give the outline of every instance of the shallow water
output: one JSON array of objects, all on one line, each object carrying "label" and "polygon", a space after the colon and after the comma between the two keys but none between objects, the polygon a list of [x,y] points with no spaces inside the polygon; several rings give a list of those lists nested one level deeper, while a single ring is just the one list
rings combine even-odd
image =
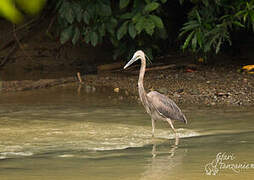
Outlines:
[{"label": "shallow water", "polygon": [[[174,146],[174,136],[165,122],[156,122],[155,138],[151,138],[151,124],[149,116],[145,113],[142,106],[119,99],[120,94],[112,93],[106,89],[83,88],[79,89],[75,85],[71,86],[32,91],[4,94],[0,94],[0,179],[35,179],[39,180],[44,179],[96,179],[156,179],[160,180],[177,179],[254,179],[254,129],[253,124],[254,108],[250,107],[217,108],[213,107],[196,107],[186,106],[182,108],[190,123],[186,125],[181,122],[174,124],[181,138],[178,148]],[[216,156],[221,158],[223,153],[224,159],[215,163]],[[245,168],[239,168],[238,164],[246,164]],[[223,168],[222,163],[229,166]],[[210,173],[216,175],[206,175]]]}]

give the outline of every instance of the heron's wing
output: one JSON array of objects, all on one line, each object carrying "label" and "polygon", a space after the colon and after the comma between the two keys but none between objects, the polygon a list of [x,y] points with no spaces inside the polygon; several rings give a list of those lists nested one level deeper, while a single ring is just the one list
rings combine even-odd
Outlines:
[{"label": "heron's wing", "polygon": [[152,91],[147,94],[148,100],[149,102],[153,104],[154,108],[163,116],[167,118],[169,118],[173,120],[179,120],[185,123],[187,123],[187,120],[185,116],[180,109],[175,103],[174,101],[170,99],[166,96],[155,91]]}]

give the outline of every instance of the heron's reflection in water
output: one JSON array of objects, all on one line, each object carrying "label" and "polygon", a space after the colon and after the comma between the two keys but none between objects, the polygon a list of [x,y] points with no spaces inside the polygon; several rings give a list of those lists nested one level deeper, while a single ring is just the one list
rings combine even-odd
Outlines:
[{"label": "heron's reflection in water", "polygon": [[147,180],[152,179],[161,180],[168,179],[173,176],[177,175],[182,169],[181,163],[182,165],[184,157],[187,153],[187,149],[183,149],[175,145],[166,147],[167,145],[163,144],[159,144],[155,142],[154,142],[152,146],[152,151],[151,153],[152,155],[146,168],[146,170],[142,175],[141,180]]}]

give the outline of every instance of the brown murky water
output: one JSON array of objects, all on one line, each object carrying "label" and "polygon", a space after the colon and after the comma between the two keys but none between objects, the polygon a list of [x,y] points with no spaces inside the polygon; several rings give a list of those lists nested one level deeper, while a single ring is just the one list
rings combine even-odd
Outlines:
[{"label": "brown murky water", "polygon": [[254,108],[248,107],[219,108],[211,107],[182,107],[190,122],[186,125],[179,123],[175,125],[181,138],[180,144],[177,148],[173,146],[174,142],[172,133],[169,129],[167,124],[160,122],[156,124],[155,138],[151,139],[151,124],[150,119],[141,106],[122,100],[118,100],[118,94],[111,93],[106,89],[82,88],[79,93],[76,86],[69,86],[33,91],[22,92],[0,95],[0,180],[59,179],[63,180],[82,179],[109,179],[138,179],[142,180],[151,179],[165,180],[172,179],[254,179]]}]

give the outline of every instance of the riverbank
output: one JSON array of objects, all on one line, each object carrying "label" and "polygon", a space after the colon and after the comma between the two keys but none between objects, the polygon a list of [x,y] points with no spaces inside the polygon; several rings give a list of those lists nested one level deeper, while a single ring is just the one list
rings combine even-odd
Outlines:
[{"label": "riverbank", "polygon": [[[194,68],[183,67],[181,68],[173,68],[165,70],[148,71],[145,75],[144,84],[146,91],[154,90],[158,91],[166,95],[172,99],[177,103],[182,104],[211,105],[218,105],[249,106],[254,105],[254,75],[241,73],[239,71],[240,66],[207,66],[201,65]],[[122,72],[100,73],[97,75],[89,75],[85,76],[85,84],[92,86],[106,86],[111,88],[117,92],[121,93],[122,98],[138,99],[138,91],[137,87],[138,75],[138,71],[120,71]]]},{"label": "riverbank", "polygon": [[[240,66],[236,65],[226,66],[218,66],[197,65],[193,66],[177,66],[169,69],[150,71],[146,72],[144,80],[144,85],[147,92],[155,90],[166,95],[172,99],[178,104],[189,105],[191,104],[196,105],[213,106],[217,105],[238,106],[250,106],[254,105],[254,78],[253,74],[243,73],[239,72]],[[83,82],[82,87],[86,88],[95,87],[99,88],[104,87],[111,89],[114,94],[121,100],[128,99],[126,100],[138,101],[138,89],[137,85],[138,77],[138,65],[136,69],[115,71],[111,72],[99,72],[98,74],[82,76]],[[27,80],[15,81],[1,81],[0,86],[1,92],[4,93],[44,88],[48,88],[61,85],[68,86],[68,83],[75,83],[79,84],[78,78],[74,74],[72,77],[53,79]]]}]

